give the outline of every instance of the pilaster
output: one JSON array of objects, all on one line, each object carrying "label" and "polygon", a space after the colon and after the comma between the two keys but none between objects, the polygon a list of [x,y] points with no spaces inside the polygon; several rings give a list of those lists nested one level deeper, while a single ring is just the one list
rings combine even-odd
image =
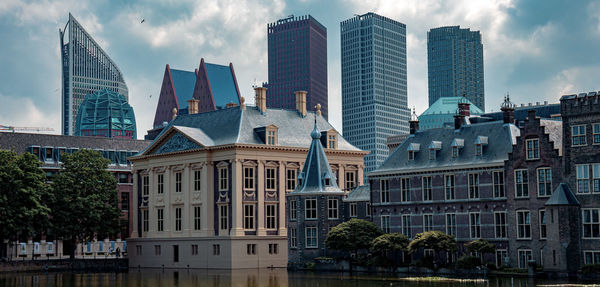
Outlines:
[{"label": "pilaster", "polygon": [[258,160],[257,173],[258,174],[257,179],[258,186],[257,187],[257,208],[258,212],[257,219],[257,236],[266,236],[265,221],[265,183],[266,185],[265,178],[265,161],[261,160]]},{"label": "pilaster", "polygon": [[282,161],[283,162],[279,162],[278,169],[278,198],[279,214],[277,218],[278,222],[278,234],[281,236],[287,236],[286,219],[285,201],[286,189],[286,167],[287,163]]},{"label": "pilaster", "polygon": [[231,205],[231,211],[230,213],[232,217],[231,221],[232,225],[230,231],[230,236],[243,236],[244,234],[242,216],[243,218],[243,214],[242,199],[243,201],[242,167],[241,160],[236,158],[232,162],[232,185],[231,189],[232,193]]}]

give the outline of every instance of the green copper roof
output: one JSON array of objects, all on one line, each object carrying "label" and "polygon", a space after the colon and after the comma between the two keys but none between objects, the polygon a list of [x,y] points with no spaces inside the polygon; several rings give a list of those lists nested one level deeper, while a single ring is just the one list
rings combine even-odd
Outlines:
[{"label": "green copper roof", "polygon": [[465,101],[470,104],[470,111],[471,115],[479,115],[484,113],[483,111],[467,99],[463,97],[442,97],[432,104],[427,110],[423,112],[420,116],[426,115],[447,114],[456,114],[458,107],[459,101]]}]

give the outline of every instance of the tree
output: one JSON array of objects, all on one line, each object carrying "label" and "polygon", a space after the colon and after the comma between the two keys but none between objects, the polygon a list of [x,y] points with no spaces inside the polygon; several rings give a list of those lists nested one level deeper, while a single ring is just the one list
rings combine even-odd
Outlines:
[{"label": "tree", "polygon": [[62,165],[63,169],[55,176],[52,186],[53,190],[51,220],[53,224],[55,235],[70,243],[66,246],[72,246],[70,252],[71,258],[74,258],[76,242],[90,241],[95,237],[100,238],[117,234],[119,230],[119,218],[121,214],[118,208],[117,186],[115,177],[107,169],[110,161],[102,157],[100,153],[90,150],[84,149],[70,155],[66,154]]},{"label": "tree", "polygon": [[49,209],[46,204],[48,194],[45,182],[46,178],[43,170],[39,168],[40,164],[39,160],[33,155],[29,153],[18,155],[12,151],[0,150],[0,240],[5,239],[14,240],[42,234],[47,226]]},{"label": "tree", "polygon": [[370,250],[375,253],[379,253],[383,258],[390,259],[389,253],[391,252],[394,256],[399,252],[406,251],[410,241],[408,237],[400,233],[391,233],[387,234],[383,234],[374,239],[371,244]]},{"label": "tree", "polygon": [[421,248],[434,250],[437,257],[439,257],[439,252],[444,251],[453,252],[457,250],[458,248],[456,241],[454,237],[440,231],[429,231],[427,232],[419,233],[415,235],[414,239],[409,243],[408,248],[410,253],[413,253],[417,251]]},{"label": "tree", "polygon": [[371,222],[360,219],[351,219],[332,228],[328,234],[325,243],[327,247],[332,249],[356,253],[358,250],[365,249],[369,249],[372,241],[382,233],[378,226]]},{"label": "tree", "polygon": [[473,253],[477,253],[479,255],[480,263],[483,263],[483,255],[489,253],[493,253],[497,250],[495,244],[491,243],[484,239],[478,239],[467,243],[465,245],[467,252]]}]

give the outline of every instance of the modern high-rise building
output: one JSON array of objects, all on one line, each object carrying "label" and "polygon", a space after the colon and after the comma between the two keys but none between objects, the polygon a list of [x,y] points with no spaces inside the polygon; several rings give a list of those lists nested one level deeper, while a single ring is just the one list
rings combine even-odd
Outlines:
[{"label": "modern high-rise building", "polygon": [[386,144],[387,137],[397,134],[409,132],[408,125],[410,114],[407,104],[406,25],[394,20],[372,13],[366,13],[341,22],[341,40],[342,102],[343,135],[350,142],[361,149],[370,151],[365,160],[365,172],[372,171],[388,157],[388,148]]},{"label": "modern high-rise building", "polygon": [[128,89],[121,72],[113,61],[99,45],[85,30],[69,12],[69,19],[63,31],[59,29],[62,64],[62,78],[61,127],[63,135],[74,135],[76,118],[79,107],[84,100],[85,96],[103,89],[107,89],[123,96],[128,100]]},{"label": "modern high-rise building", "polygon": [[433,105],[440,97],[459,97],[466,96],[468,100],[482,110],[485,110],[484,87],[483,52],[483,48],[481,40],[481,35],[479,31],[470,31],[470,29],[461,29],[460,26],[452,26],[431,29],[428,33],[428,40],[427,44],[428,56],[428,81],[429,105]]},{"label": "modern high-rise building", "polygon": [[287,18],[281,19],[274,23],[268,24],[268,62],[267,107],[274,108],[295,109],[296,101],[294,92],[301,90],[307,91],[307,104],[309,111],[320,103],[323,116],[327,118],[328,112],[327,59],[327,29],[310,15],[297,17],[291,16]]}]

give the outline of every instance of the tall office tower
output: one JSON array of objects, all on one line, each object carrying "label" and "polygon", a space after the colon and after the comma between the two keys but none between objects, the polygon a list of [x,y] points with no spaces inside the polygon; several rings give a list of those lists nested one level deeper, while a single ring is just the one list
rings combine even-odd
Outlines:
[{"label": "tall office tower", "polygon": [[78,110],[86,95],[90,94],[103,89],[107,89],[123,96],[128,100],[128,89],[121,72],[117,66],[104,51],[69,12],[69,19],[63,31],[59,29],[62,64],[62,78],[61,127],[63,135],[74,135],[75,131],[74,127]]},{"label": "tall office tower", "polygon": [[485,110],[484,87],[483,52],[483,48],[481,40],[481,35],[479,31],[470,31],[470,29],[461,29],[460,26],[433,28],[428,33],[428,80],[429,102],[430,106],[441,97],[460,97],[464,96],[481,110]]},{"label": "tall office tower", "polygon": [[401,133],[409,133],[408,124],[410,113],[407,104],[406,25],[388,18],[372,13],[362,14],[341,22],[342,116],[344,138],[357,147],[371,152],[365,158],[365,172],[372,171],[386,159],[389,152],[386,143],[387,137]]},{"label": "tall office tower", "polygon": [[292,15],[287,18],[281,19],[274,23],[268,24],[268,64],[267,107],[290,109],[296,109],[295,91],[303,90],[308,92],[307,97],[307,109],[313,109],[315,105],[320,104],[323,117],[327,118],[328,112],[327,59],[327,29],[310,15],[297,17]]}]

